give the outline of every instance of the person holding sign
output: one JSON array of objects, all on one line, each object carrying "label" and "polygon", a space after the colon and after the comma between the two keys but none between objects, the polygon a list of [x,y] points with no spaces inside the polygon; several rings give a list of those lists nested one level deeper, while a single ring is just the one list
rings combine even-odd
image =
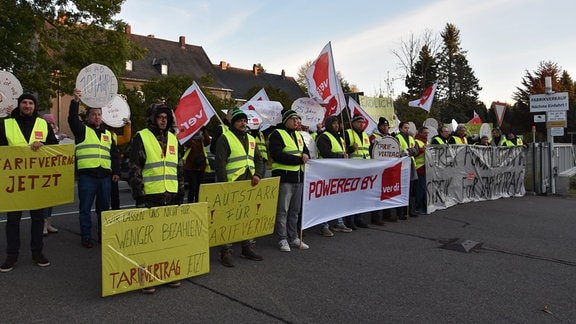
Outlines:
[{"label": "person holding sign", "polygon": [[[182,204],[185,192],[183,162],[179,155],[179,144],[177,138],[171,131],[174,121],[172,110],[164,104],[154,104],[148,108],[148,127],[138,132],[132,140],[130,155],[130,183],[132,195],[136,202],[136,207],[152,207]],[[154,287],[142,289],[142,293],[151,294],[155,292]],[[177,288],[181,285],[180,281],[175,281],[168,284],[171,288]]]},{"label": "person holding sign", "polygon": [[[0,124],[0,146],[29,146],[33,151],[37,151],[40,147],[46,144],[51,145],[59,144],[52,129],[45,120],[39,117],[36,110],[37,106],[37,99],[33,94],[24,93],[17,99],[17,107],[11,112],[11,118],[4,119]],[[0,272],[8,272],[12,270],[18,259],[20,243],[20,222],[23,211],[13,211],[6,214],[7,219],[6,224],[6,234],[7,246],[6,248],[7,256],[4,263],[0,267]],[[31,221],[31,242],[32,258],[35,263],[42,267],[50,266],[50,261],[42,254],[43,244],[43,233],[45,208],[29,210]]]},{"label": "person holding sign", "polygon": [[[374,150],[374,146],[378,139],[386,137],[388,138],[395,137],[395,133],[390,133],[390,129],[389,122],[385,117],[379,117],[378,126],[378,132],[374,132],[370,137],[370,146],[369,151],[373,154]],[[394,212],[393,214],[391,209],[385,209],[381,210],[371,211],[371,224],[379,226],[385,226],[384,219],[393,222],[397,222],[398,218]],[[374,160],[375,156],[371,156]]]},{"label": "person holding sign", "polygon": [[[355,114],[351,121],[352,128],[348,129],[344,132],[344,137],[346,145],[346,149],[348,154],[351,159],[370,159],[370,142],[368,134],[363,130],[366,123],[365,118],[359,114]],[[346,217],[347,226],[353,229],[362,228],[367,228],[368,226],[365,220],[363,219],[367,213],[361,213],[359,214],[351,215]]]},{"label": "person holding sign", "polygon": [[96,211],[98,226],[98,236],[101,237],[101,212],[110,209],[111,185],[110,176],[116,183],[120,177],[120,163],[119,152],[113,140],[111,132],[107,130],[102,120],[102,108],[88,108],[84,124],[79,118],[79,108],[82,91],[74,88],[74,97],[70,104],[69,110],[68,123],[75,137],[76,149],[76,159],[78,174],[79,220],[82,246],[86,248],[93,248],[91,208],[96,198]]},{"label": "person holding sign", "polygon": [[[234,108],[231,114],[229,130],[223,132],[216,143],[215,156],[215,167],[216,177],[218,182],[229,182],[245,180],[250,180],[253,186],[257,185],[263,176],[260,172],[263,168],[262,158],[254,138],[247,133],[247,116],[243,111],[238,108]],[[260,261],[264,259],[254,251],[255,244],[255,240],[251,239],[242,242],[242,257],[255,261]],[[221,248],[220,255],[220,260],[223,265],[227,267],[233,267],[231,244],[226,244]]]},{"label": "person holding sign", "polygon": [[[415,182],[417,179],[417,173],[416,173],[414,156],[418,153],[418,148],[415,141],[414,137],[410,133],[410,124],[407,122],[399,122],[399,132],[396,136],[400,144],[403,156],[410,156],[412,160],[411,169],[410,198],[409,205],[413,207],[413,196],[412,194]],[[396,207],[396,213],[399,219],[403,220],[407,219],[408,210],[407,206]],[[417,214],[413,214],[413,217],[417,217]]]},{"label": "person holding sign", "polygon": [[290,252],[290,247],[302,249],[307,249],[310,247],[300,239],[297,231],[299,214],[301,213],[302,203],[304,171],[304,166],[309,158],[309,153],[304,141],[303,137],[297,130],[300,124],[300,118],[294,110],[288,110],[282,114],[282,124],[277,127],[270,135],[269,140],[270,154],[273,160],[272,167],[272,177],[280,176],[280,184],[276,216],[275,233],[280,251],[286,252]]}]

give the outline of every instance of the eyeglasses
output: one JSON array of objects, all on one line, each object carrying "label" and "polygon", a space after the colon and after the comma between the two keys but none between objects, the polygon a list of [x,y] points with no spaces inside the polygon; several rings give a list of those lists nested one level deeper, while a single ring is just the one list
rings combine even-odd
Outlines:
[{"label": "eyeglasses", "polygon": [[163,115],[159,115],[155,118],[158,119],[166,119],[169,117],[167,115],[161,114]]}]

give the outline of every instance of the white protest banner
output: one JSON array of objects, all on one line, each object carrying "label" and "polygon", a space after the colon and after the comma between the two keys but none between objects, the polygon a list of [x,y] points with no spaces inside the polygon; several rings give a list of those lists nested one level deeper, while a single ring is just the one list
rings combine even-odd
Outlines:
[{"label": "white protest banner", "polygon": [[115,128],[124,127],[125,121],[130,119],[130,108],[128,104],[124,98],[120,95],[116,95],[109,103],[102,108],[102,121],[108,125]]},{"label": "white protest banner", "polygon": [[9,116],[9,112],[17,107],[17,100],[19,96],[23,93],[23,89],[19,81],[12,73],[5,71],[0,71],[0,117],[5,117]]},{"label": "white protest banner", "polygon": [[322,123],[324,118],[325,112],[325,108],[323,107],[313,99],[307,97],[303,97],[296,100],[292,103],[291,108],[293,110],[301,117],[302,121],[302,125],[309,126],[310,130],[314,132],[317,131],[317,124]]},{"label": "white protest banner", "polygon": [[377,160],[325,159],[309,160],[306,165],[303,193],[302,228],[305,229],[336,218],[369,211],[404,206],[408,205],[411,160],[407,156],[399,159],[389,161]]},{"label": "white protest banner", "polygon": [[82,91],[81,101],[89,107],[96,108],[101,108],[108,104],[117,94],[118,88],[118,83],[116,77],[111,69],[104,65],[93,63],[83,68],[79,73],[76,79],[76,88]]},{"label": "white protest banner", "polygon": [[428,213],[453,206],[457,204],[511,197],[522,197],[525,193],[524,181],[526,161],[526,154],[521,146],[507,147],[500,147],[469,145],[428,145],[426,149],[426,174],[427,208]]},{"label": "white protest banner", "polygon": [[282,112],[283,108],[281,103],[277,101],[250,101],[248,105],[245,105],[244,111],[251,110],[255,110],[259,114],[262,119],[262,123],[260,128],[263,130],[271,126],[281,123],[282,119]]}]

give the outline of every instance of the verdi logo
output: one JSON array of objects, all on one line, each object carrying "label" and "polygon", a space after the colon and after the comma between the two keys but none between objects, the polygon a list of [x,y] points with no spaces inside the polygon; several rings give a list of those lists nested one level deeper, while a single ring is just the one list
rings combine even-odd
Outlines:
[{"label": "verdi logo", "polygon": [[381,188],[381,200],[389,199],[393,197],[401,195],[401,173],[402,163],[397,163],[397,164],[389,168],[384,169],[381,179],[382,179]]}]

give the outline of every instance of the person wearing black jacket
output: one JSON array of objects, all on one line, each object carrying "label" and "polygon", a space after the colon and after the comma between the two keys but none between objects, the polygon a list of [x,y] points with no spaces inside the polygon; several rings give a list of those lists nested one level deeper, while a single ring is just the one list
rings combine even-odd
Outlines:
[{"label": "person wearing black jacket", "polygon": [[[18,107],[11,112],[11,117],[0,122],[0,146],[24,146],[29,145],[32,150],[37,151],[42,145],[54,145],[59,143],[52,129],[44,119],[38,117],[37,110],[37,98],[31,94],[25,93],[20,96],[17,101]],[[7,257],[5,261],[0,267],[0,272],[7,272],[12,270],[18,259],[20,243],[20,223],[22,211],[7,212],[6,230],[7,248],[6,246]],[[29,211],[31,220],[31,248],[33,261],[38,265],[42,267],[50,266],[50,262],[42,253],[43,246],[44,208]]]},{"label": "person wearing black jacket", "polygon": [[91,210],[93,202],[96,198],[96,211],[98,226],[98,236],[101,237],[101,213],[110,209],[111,185],[110,177],[112,176],[112,181],[118,181],[120,177],[120,163],[119,152],[110,132],[103,123],[101,108],[89,108],[86,114],[86,119],[83,123],[79,118],[79,108],[82,91],[74,88],[74,99],[70,102],[68,121],[70,128],[74,135],[76,147],[76,159],[78,174],[79,217],[82,247],[93,248]]},{"label": "person wearing black jacket", "polygon": [[304,166],[307,162],[309,158],[309,151],[305,144],[302,136],[297,130],[300,124],[300,118],[294,110],[288,110],[282,114],[282,123],[269,135],[269,151],[273,161],[272,166],[272,177],[278,176],[280,179],[279,198],[277,208],[275,228],[275,235],[277,239],[278,248],[283,252],[289,252],[292,248],[307,249],[310,247],[300,239],[297,231],[298,225],[298,219],[301,212],[302,202],[304,170]]}]

